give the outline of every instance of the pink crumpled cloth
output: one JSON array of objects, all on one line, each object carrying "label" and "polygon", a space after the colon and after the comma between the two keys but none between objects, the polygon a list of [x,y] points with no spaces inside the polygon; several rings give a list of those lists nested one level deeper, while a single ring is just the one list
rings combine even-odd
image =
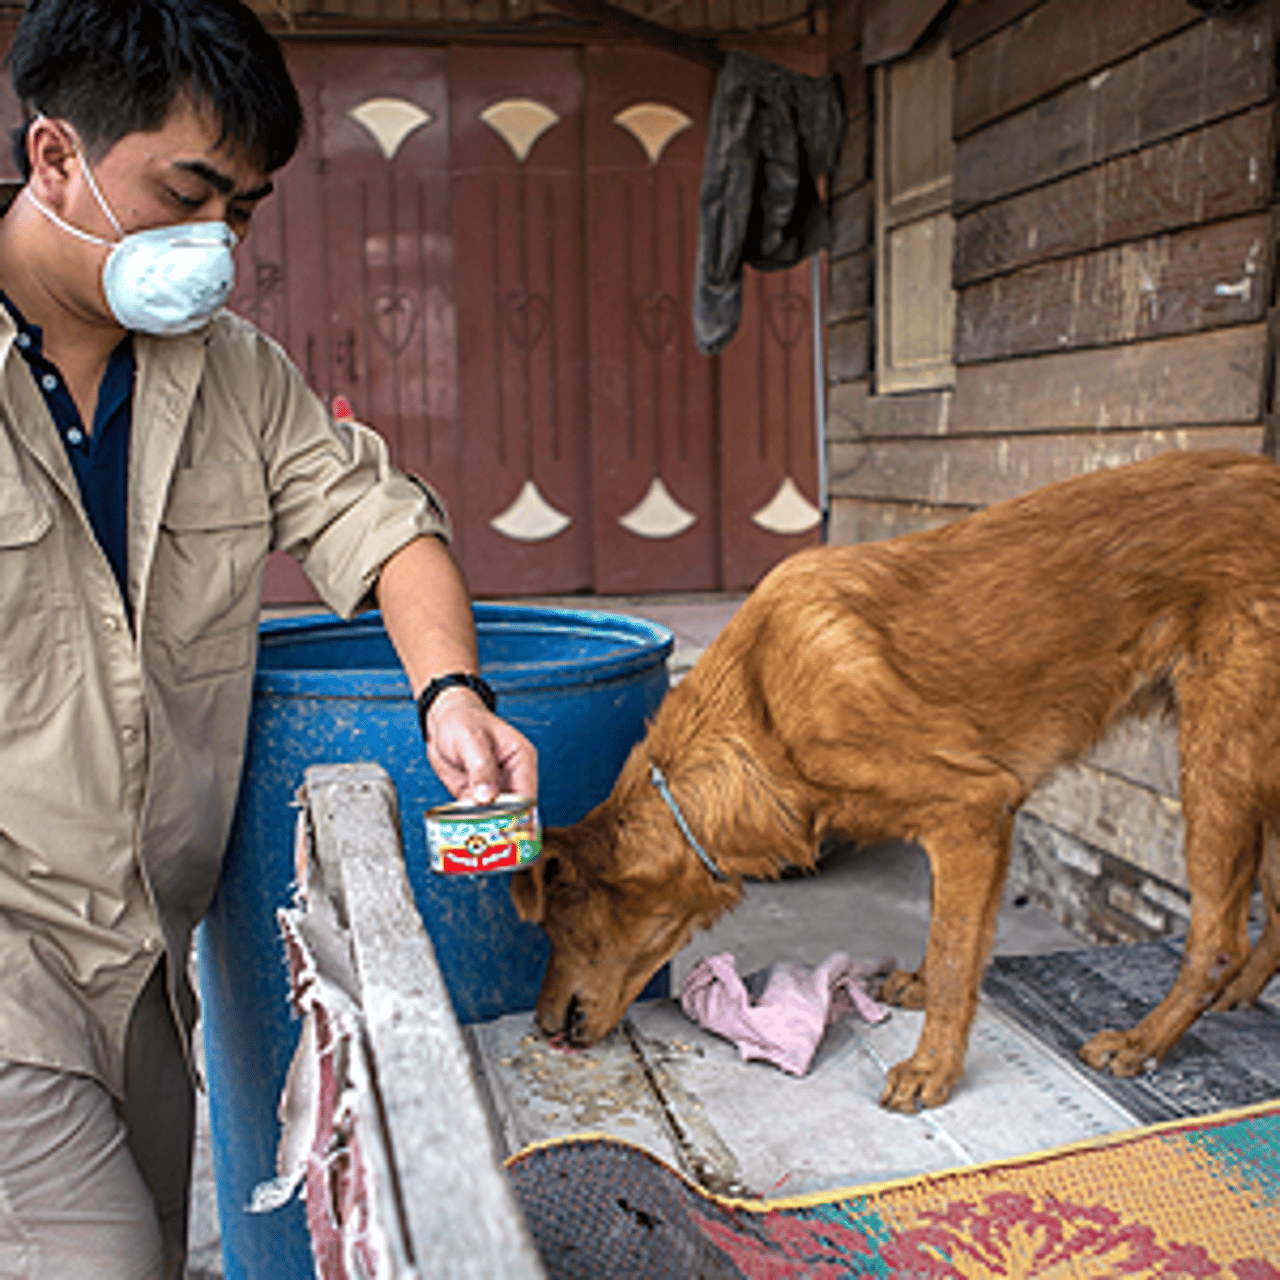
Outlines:
[{"label": "pink crumpled cloth", "polygon": [[878,1023],[888,1016],[889,1010],[869,994],[896,965],[892,956],[873,962],[854,963],[845,953],[834,953],[815,969],[794,961],[780,961],[744,980],[738,975],[733,954],[725,952],[706,958],[696,965],[682,984],[680,1004],[687,1015],[702,1026],[737,1043],[742,1059],[765,1059],[797,1077],[805,1074],[828,1025],[855,1008],[869,1023]]}]

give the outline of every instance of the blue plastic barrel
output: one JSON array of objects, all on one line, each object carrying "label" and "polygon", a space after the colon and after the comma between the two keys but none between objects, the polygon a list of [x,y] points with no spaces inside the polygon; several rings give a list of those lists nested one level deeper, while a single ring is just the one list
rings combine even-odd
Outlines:
[{"label": "blue plastic barrel", "polygon": [[[246,1213],[252,1189],[275,1174],[278,1101],[300,1028],[288,1009],[287,981],[275,912],[293,897],[294,812],[289,805],[309,765],[374,761],[386,769],[397,789],[409,881],[460,1022],[477,1022],[534,1007],[548,955],[543,930],[519,921],[510,899],[508,875],[444,878],[428,870],[422,813],[450,798],[426,761],[410,689],[378,614],[366,614],[349,623],[327,614],[263,623],[243,779],[219,890],[199,935],[199,964],[215,1170],[225,1273],[230,1280],[308,1280],[314,1274],[303,1209],[298,1201],[267,1215]],[[523,731],[539,751],[540,811],[544,826],[570,825],[607,796],[626,756],[667,690],[671,632],[643,619],[592,612],[481,604],[474,607],[482,672],[499,696],[499,713]],[[669,993],[665,968],[646,989],[647,998]]]}]

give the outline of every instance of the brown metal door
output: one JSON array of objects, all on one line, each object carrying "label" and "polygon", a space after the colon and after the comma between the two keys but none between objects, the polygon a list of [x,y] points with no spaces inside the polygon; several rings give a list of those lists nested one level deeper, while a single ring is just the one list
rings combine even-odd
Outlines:
[{"label": "brown metal door", "polygon": [[[319,395],[381,431],[398,466],[431,480],[454,511],[461,501],[456,399],[457,380],[449,190],[449,138],[445,56],[442,51],[386,45],[290,46],[286,53],[308,117],[303,147],[276,180],[277,194],[260,212],[238,257],[238,289],[232,305],[282,342]],[[316,598],[291,559],[276,555],[270,564],[264,596],[269,603]]]},{"label": "brown metal door", "polygon": [[586,410],[586,319],[582,222],[582,76],[576,50],[456,48],[450,52],[453,134],[453,188],[458,289],[459,415],[464,446],[462,519],[469,585],[478,594],[565,592],[591,586],[591,503]]},{"label": "brown metal door", "polygon": [[588,51],[589,98],[587,160],[589,192],[591,423],[596,589],[606,593],[712,588],[718,585],[713,363],[698,354],[693,343],[690,312],[705,123],[712,85],[710,74],[679,58],[651,50],[599,48]]},{"label": "brown metal door", "polygon": [[[241,248],[235,307],[281,341],[325,400],[341,399],[389,440],[396,462],[436,484],[454,515],[457,552],[474,594],[507,595],[594,590],[615,593],[749,586],[786,553],[817,540],[809,266],[769,276],[748,273],[740,331],[718,362],[696,352],[690,322],[698,204],[712,76],[683,60],[648,49],[439,48],[291,43],[286,50],[308,114],[308,134]],[[293,561],[277,556],[268,570],[268,601],[315,598]]]},{"label": "brown metal door", "polygon": [[744,283],[740,329],[720,356],[722,585],[726,590],[750,587],[784,556],[821,541],[821,515],[817,503],[817,458],[814,388],[811,263],[805,262],[787,271],[767,274],[746,269]]}]

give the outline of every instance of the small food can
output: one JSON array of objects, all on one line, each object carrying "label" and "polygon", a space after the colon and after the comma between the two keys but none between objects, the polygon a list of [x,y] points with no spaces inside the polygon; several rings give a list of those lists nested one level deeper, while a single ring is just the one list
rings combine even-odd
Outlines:
[{"label": "small food can", "polygon": [[425,812],[426,837],[432,870],[442,875],[470,875],[519,870],[536,862],[541,854],[541,830],[536,802],[530,798],[504,793],[489,805],[478,805],[464,801],[456,801],[429,809]]}]

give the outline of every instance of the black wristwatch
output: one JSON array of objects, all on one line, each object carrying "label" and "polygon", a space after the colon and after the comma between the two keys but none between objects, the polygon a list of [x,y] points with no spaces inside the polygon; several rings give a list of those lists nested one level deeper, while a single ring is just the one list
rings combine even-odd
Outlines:
[{"label": "black wristwatch", "polygon": [[495,710],[497,702],[496,694],[485,680],[476,674],[465,672],[453,672],[436,677],[423,689],[417,699],[418,718],[423,739],[427,739],[427,717],[430,707],[438,695],[450,687],[461,685],[472,689],[491,712]]}]

